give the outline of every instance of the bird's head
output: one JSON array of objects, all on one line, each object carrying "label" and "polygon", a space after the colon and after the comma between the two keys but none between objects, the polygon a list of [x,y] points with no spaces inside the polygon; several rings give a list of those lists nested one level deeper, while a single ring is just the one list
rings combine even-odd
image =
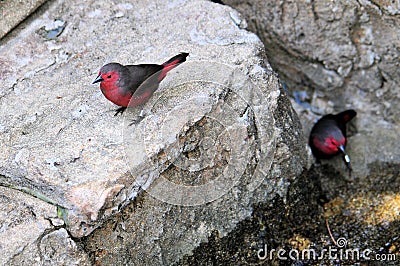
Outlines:
[{"label": "bird's head", "polygon": [[101,87],[106,88],[110,87],[115,86],[117,82],[120,78],[120,73],[121,73],[120,69],[124,67],[123,66],[117,63],[111,63],[104,65],[100,70],[97,77],[93,82],[92,84],[94,84],[100,82],[101,86]]}]

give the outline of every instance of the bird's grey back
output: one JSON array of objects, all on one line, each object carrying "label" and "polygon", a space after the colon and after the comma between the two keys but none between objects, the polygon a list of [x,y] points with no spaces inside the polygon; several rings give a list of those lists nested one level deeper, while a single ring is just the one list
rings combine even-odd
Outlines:
[{"label": "bird's grey back", "polygon": [[128,68],[130,72],[130,78],[129,87],[130,87],[132,92],[133,92],[147,79],[158,72],[162,73],[161,72],[163,68],[163,66],[155,64],[142,64],[138,65],[127,65],[126,68]]}]

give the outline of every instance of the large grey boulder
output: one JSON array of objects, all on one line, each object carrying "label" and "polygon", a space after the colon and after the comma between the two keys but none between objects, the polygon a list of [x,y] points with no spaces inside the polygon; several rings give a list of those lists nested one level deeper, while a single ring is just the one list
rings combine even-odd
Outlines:
[{"label": "large grey boulder", "polygon": [[[224,236],[252,213],[254,204],[269,201],[277,195],[285,197],[289,183],[298,176],[306,164],[303,137],[298,119],[263,54],[263,44],[255,35],[243,29],[246,23],[234,9],[205,1],[147,1],[110,3],[106,1],[94,1],[84,6],[77,2],[66,2],[58,0],[14,37],[8,39],[1,48],[0,128],[2,157],[0,157],[0,185],[29,194],[45,202],[50,213],[35,218],[45,224],[26,243],[27,249],[10,251],[11,257],[18,253],[24,259],[33,253],[39,254],[38,262],[52,262],[68,258],[57,247],[50,256],[43,252],[52,250],[48,246],[63,246],[68,254],[72,254],[76,264],[86,263],[87,258],[81,247],[75,245],[73,239],[88,235],[132,201],[142,202],[142,208],[128,209],[131,217],[118,226],[130,233],[95,231],[105,249],[115,247],[114,240],[122,241],[118,247],[124,248],[134,243],[131,260],[143,263],[162,264],[175,262],[182,256],[189,253],[215,231]],[[150,101],[143,107],[146,117],[139,125],[128,126],[130,120],[139,112],[139,108],[129,110],[121,117],[114,117],[114,106],[104,98],[97,86],[90,84],[103,64],[112,61],[123,63],[160,63],[180,52],[190,52],[187,62],[170,72]],[[49,40],[43,30],[57,29],[60,23],[66,26],[61,35]],[[34,221],[27,220],[24,225],[31,231]],[[107,258],[112,263],[112,256]]]}]

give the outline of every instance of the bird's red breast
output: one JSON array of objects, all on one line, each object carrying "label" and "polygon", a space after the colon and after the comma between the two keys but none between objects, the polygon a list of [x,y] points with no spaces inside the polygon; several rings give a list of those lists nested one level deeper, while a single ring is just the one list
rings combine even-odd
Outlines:
[{"label": "bird's red breast", "polygon": [[132,95],[129,91],[126,91],[118,86],[118,81],[120,78],[120,74],[116,71],[109,71],[111,72],[103,73],[104,74],[99,73],[103,79],[103,80],[100,84],[100,88],[104,96],[109,100],[118,106],[127,107],[131,99]]}]

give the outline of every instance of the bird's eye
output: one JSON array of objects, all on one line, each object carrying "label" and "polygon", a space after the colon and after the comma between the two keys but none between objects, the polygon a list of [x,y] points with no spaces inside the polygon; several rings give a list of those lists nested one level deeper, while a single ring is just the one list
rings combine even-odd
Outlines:
[{"label": "bird's eye", "polygon": [[108,75],[107,78],[109,79],[113,76],[110,75]]}]

